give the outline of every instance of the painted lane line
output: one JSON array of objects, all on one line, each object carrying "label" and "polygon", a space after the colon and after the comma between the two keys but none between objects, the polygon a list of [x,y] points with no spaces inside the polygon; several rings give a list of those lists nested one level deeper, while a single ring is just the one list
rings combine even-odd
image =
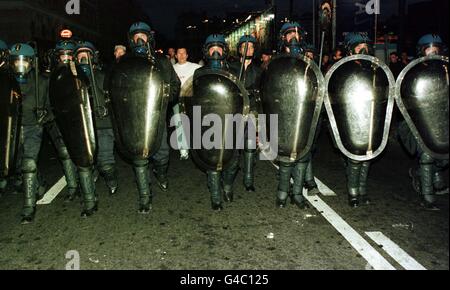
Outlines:
[{"label": "painted lane line", "polygon": [[[308,196],[305,188],[303,194],[310,204],[315,207],[328,222],[341,234],[362,257],[376,270],[397,270],[378,252],[359,234],[319,197],[317,196]],[[277,165],[273,164],[278,170],[280,169]],[[293,182],[292,178],[290,182]]]},{"label": "painted lane line", "polygon": [[323,196],[337,196],[337,194],[322,182],[317,178],[315,178],[315,180],[318,186],[319,191],[321,192]]},{"label": "painted lane line", "polygon": [[387,237],[381,232],[366,232],[365,234],[371,238],[375,243],[382,247],[385,252],[389,255],[404,268],[407,270],[428,270],[419,263],[402,249],[395,243]]},{"label": "painted lane line", "polygon": [[311,205],[313,205],[322,215],[353,247],[375,270],[397,270],[378,252],[359,234],[319,197],[317,196],[307,196],[305,189],[304,195]]},{"label": "painted lane line", "polygon": [[63,176],[44,196],[44,197],[36,203],[39,205],[47,205],[51,203],[58,195],[67,185],[67,183],[65,177]]}]

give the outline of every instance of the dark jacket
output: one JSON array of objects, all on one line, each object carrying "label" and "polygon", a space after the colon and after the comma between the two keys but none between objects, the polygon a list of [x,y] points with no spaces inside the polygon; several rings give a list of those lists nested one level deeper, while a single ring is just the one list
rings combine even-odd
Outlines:
[{"label": "dark jacket", "polygon": [[25,84],[20,84],[20,88],[22,97],[22,113],[23,111],[22,124],[24,126],[32,126],[38,124],[37,109],[44,109],[48,112],[47,115],[46,120],[50,120],[53,119],[50,108],[48,92],[49,80],[43,76],[39,74],[39,104],[36,103],[36,99],[35,86],[36,84],[34,71],[32,71],[28,74],[27,83]]},{"label": "dark jacket", "polygon": [[[91,104],[95,121],[95,126],[97,130],[106,129],[112,129],[111,114],[109,104],[107,101],[107,97],[104,89],[103,89],[105,81],[105,74],[100,70],[95,69],[94,72],[96,87],[96,94],[99,108],[97,107],[97,103],[93,100]],[[108,114],[106,116],[102,116],[98,113],[100,113],[101,108],[105,108]],[[94,93],[92,91],[92,96],[95,97]]]},{"label": "dark jacket", "polygon": [[[243,75],[243,81],[246,88],[252,96],[254,91],[259,91],[260,89],[261,82],[261,78],[263,71],[260,66],[256,65],[254,61],[253,60],[249,66],[248,66]],[[230,65],[230,70],[235,76],[239,77],[242,65],[241,62],[235,62],[231,64]]]}]

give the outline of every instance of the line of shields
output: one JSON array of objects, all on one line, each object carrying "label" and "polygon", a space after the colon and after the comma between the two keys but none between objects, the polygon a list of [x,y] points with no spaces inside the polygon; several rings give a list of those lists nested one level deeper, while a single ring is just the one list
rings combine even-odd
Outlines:
[{"label": "line of shields", "polygon": [[[190,120],[190,133],[186,132],[180,142],[191,149],[192,158],[200,170],[224,171],[237,153],[238,144],[242,141],[239,134],[232,133],[243,131],[252,113],[276,116],[277,127],[271,124],[272,118],[257,121],[258,134],[268,136],[259,141],[259,148],[266,152],[276,152],[272,159],[282,162],[296,162],[308,154],[313,144],[318,122],[324,105],[332,129],[335,142],[340,151],[350,159],[358,161],[369,161],[379,156],[387,146],[395,103],[397,105],[421,149],[436,159],[448,159],[449,147],[448,125],[449,91],[448,58],[443,56],[429,56],[415,60],[405,68],[396,81],[388,67],[375,57],[364,55],[349,56],[336,63],[324,77],[316,64],[305,57],[282,55],[273,59],[263,77],[261,92],[256,97],[259,109],[250,108],[249,94],[239,79],[226,71],[204,69],[182,87],[181,110]],[[162,68],[156,60],[129,57],[115,67],[110,78],[110,109],[118,149],[129,161],[137,161],[149,158],[157,152],[161,144],[169,101],[170,86],[164,81]],[[95,159],[96,149],[95,127],[91,104],[93,97],[89,79],[78,73],[77,68],[72,65],[54,73],[50,85],[50,99],[56,120],[74,163],[80,167],[91,167]],[[0,103],[0,178],[10,174],[17,150],[20,121],[20,91],[13,78],[1,72]],[[207,148],[200,143],[198,147],[192,145],[200,140],[194,140],[196,130],[202,137],[216,124],[199,126],[212,114],[221,120],[221,145],[232,135],[233,147],[223,146]],[[246,117],[240,122],[228,123],[226,117],[239,114]],[[271,136],[275,136],[277,142],[272,142]],[[177,130],[187,129],[180,125]],[[276,148],[271,148],[271,144],[276,144]]]},{"label": "line of shields", "polygon": [[[183,110],[189,118],[191,125],[188,135],[180,145],[192,149],[195,130],[200,122],[195,122],[195,118],[205,119],[210,114],[217,114],[222,120],[221,143],[234,133],[234,148],[239,148],[243,124],[229,122],[225,116],[240,114],[250,117],[246,121],[256,120],[259,139],[259,148],[268,159],[288,163],[297,162],[309,153],[314,142],[317,126],[324,107],[326,111],[336,146],[347,157],[356,161],[369,161],[380,156],[387,147],[395,103],[397,105],[421,149],[436,159],[448,159],[449,147],[448,125],[449,85],[448,58],[443,56],[430,56],[418,59],[407,66],[396,81],[388,66],[375,57],[366,55],[356,55],[347,57],[336,63],[324,77],[315,63],[305,57],[296,57],[288,55],[280,55],[273,59],[263,77],[261,90],[257,97],[257,107],[249,109],[248,93],[237,79],[227,73],[210,70],[204,70],[186,83],[182,90],[182,98]],[[238,152],[223,145],[220,149],[194,148],[191,152],[192,158],[201,170],[223,171],[229,162]],[[206,126],[201,128],[202,137],[212,128]],[[194,111],[196,107],[201,107],[201,114],[197,117]],[[278,116],[274,120],[268,116]]]}]

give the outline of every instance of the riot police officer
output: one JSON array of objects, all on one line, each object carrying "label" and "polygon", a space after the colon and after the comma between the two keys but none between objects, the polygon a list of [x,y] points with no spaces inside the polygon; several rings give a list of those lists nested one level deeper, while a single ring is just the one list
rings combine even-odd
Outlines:
[{"label": "riot police officer", "polygon": [[[279,161],[279,182],[276,203],[277,207],[284,208],[287,206],[287,201],[291,192],[291,198],[291,202],[301,209],[306,209],[310,207],[303,195],[303,188],[308,164],[311,158],[311,153],[308,153],[306,156],[292,163]],[[298,57],[304,53],[302,45],[304,34],[302,26],[296,22],[288,22],[283,25],[280,32],[280,54],[288,54],[294,57]],[[290,185],[291,177],[294,182],[292,188],[292,193],[291,190],[291,183]]]},{"label": "riot police officer", "polygon": [[[251,111],[255,117],[248,122],[252,122],[255,124],[248,124],[248,126],[253,126],[256,130],[256,118],[258,114],[257,102],[257,98],[259,98],[259,94],[262,71],[262,69],[253,61],[255,53],[257,41],[255,37],[246,35],[243,35],[238,42],[238,50],[240,57],[240,61],[230,64],[230,70],[238,77],[242,76],[241,80],[245,85],[245,87],[249,93]],[[244,185],[247,192],[255,192],[254,181],[254,169],[256,161],[257,151],[257,145],[253,139],[248,137],[248,129],[245,143],[243,176],[244,174]],[[247,50],[247,54],[245,55],[246,50]]]},{"label": "riot police officer", "polygon": [[[114,123],[118,132],[123,136],[128,128],[117,126],[117,113],[122,109],[114,104],[122,104],[123,96],[119,96],[125,88],[114,80],[121,80],[121,75],[120,70],[132,71],[136,72],[135,67],[138,67],[139,71],[157,71],[158,78],[158,82],[162,81],[165,85],[164,98],[169,103],[177,103],[181,84],[169,60],[162,55],[156,53],[154,49],[155,41],[150,27],[147,23],[139,22],[134,24],[130,27],[129,34],[129,40],[131,51],[113,68],[111,80],[108,87],[110,91],[114,114]],[[139,122],[134,122],[139,128],[132,128],[146,136],[141,136],[135,135],[129,138],[136,138],[144,147],[136,149],[142,153],[129,152],[132,159],[139,195],[139,214],[146,214],[150,213],[153,197],[150,183],[149,164],[149,156],[153,162],[153,171],[159,186],[164,191],[168,191],[168,180],[167,176],[169,164],[169,147],[167,139],[167,125],[165,121],[166,109],[164,105],[157,120],[149,119],[155,117],[148,114],[136,116],[124,116],[124,118],[133,118]],[[149,145],[150,139],[158,140],[155,135],[150,138],[151,133],[150,128],[141,130],[142,128],[140,122],[151,122],[161,124],[158,126],[161,131],[161,141],[156,152],[150,152]],[[134,80],[135,86],[144,85],[147,81],[149,86],[156,86],[152,79],[153,75],[139,75],[135,77],[143,80],[140,84]],[[147,88],[140,89],[136,88],[136,94],[132,96],[137,99],[147,97],[139,93]],[[135,110],[135,105],[128,102],[124,105],[128,105]],[[147,104],[153,101],[146,99],[141,101]],[[155,98],[160,97],[159,93]],[[125,141],[121,139],[119,143]]]},{"label": "riot police officer", "polygon": [[[9,51],[9,49],[6,43],[2,40],[0,40],[0,72],[7,72],[7,63]],[[7,182],[7,176],[2,176],[2,173],[0,173],[0,197],[6,192]]]},{"label": "riot police officer", "polygon": [[115,164],[114,147],[114,131],[113,133],[111,118],[104,89],[103,88],[105,81],[105,74],[99,69],[98,56],[96,49],[93,44],[87,41],[79,41],[76,46],[74,54],[75,60],[90,82],[91,95],[95,98],[93,102],[94,106],[93,110],[97,139],[97,168],[101,176],[103,177],[111,195],[116,193],[118,186],[117,176]]},{"label": "riot police officer", "polygon": [[[210,170],[207,171],[208,184],[208,188],[210,192],[212,209],[215,211],[223,210],[222,195],[223,193],[223,199],[227,202],[232,202],[234,198],[233,185],[239,169],[239,160],[238,155],[232,158],[229,166],[224,171]],[[230,69],[227,62],[228,48],[224,35],[213,34],[208,36],[203,47],[203,51],[207,64],[203,67],[196,70],[194,74],[194,81],[203,70],[218,70],[229,71]]]},{"label": "riot police officer", "polygon": [[[360,205],[367,205],[371,202],[367,195],[367,181],[371,162],[367,161],[363,162],[357,161],[347,158],[346,161],[347,188],[349,197],[349,205],[352,207],[357,207]],[[370,39],[364,33],[350,33],[346,35],[345,42],[348,55],[355,55],[357,54],[368,55],[370,51],[369,46]]]},{"label": "riot police officer", "polygon": [[[304,187],[308,190],[308,195],[312,196],[316,195],[321,194],[315,179],[313,168],[313,156],[317,148],[317,144],[321,129],[323,118],[324,112],[322,111],[321,115],[320,115],[313,144],[311,150],[311,157],[309,160],[306,170]],[[315,47],[310,43],[306,43],[303,48],[305,56],[312,60],[312,61],[317,62],[317,56]]]},{"label": "riot police officer", "polygon": [[76,176],[70,157],[57,127],[53,120],[53,116],[48,112],[48,80],[43,77],[39,74],[35,65],[35,50],[27,44],[19,43],[12,46],[10,50],[10,66],[20,86],[21,93],[23,98],[23,114],[22,118],[23,132],[23,156],[22,163],[23,187],[25,199],[22,214],[22,224],[26,224],[30,223],[34,220],[36,209],[36,201],[45,192],[45,187],[42,181],[38,176],[38,170],[37,166],[39,153],[41,147],[44,125],[46,130],[49,134],[57,151],[58,156],[62,163],[64,172],[67,180],[70,180]]},{"label": "riot police officer", "polygon": [[[0,114],[0,123],[2,133],[7,133],[0,136],[0,141],[2,141],[2,148],[9,148],[0,153],[0,158],[3,157],[0,167],[0,196],[7,192],[7,188],[16,193],[22,192],[22,178],[21,169],[22,147],[20,135],[21,103],[21,98],[20,97],[13,99],[10,98],[10,91],[6,95],[2,95],[2,106]],[[9,48],[5,42],[0,39],[0,73],[2,77],[1,85],[4,89],[9,86],[13,91],[19,91],[18,85],[11,73],[9,65]],[[5,164],[9,168],[3,168]],[[5,159],[9,157],[9,161]],[[8,84],[4,83],[2,82],[8,82]]]},{"label": "riot police officer", "polygon": [[[414,189],[421,197],[423,207],[428,210],[440,210],[436,204],[436,194],[448,194],[448,186],[445,182],[444,175],[444,171],[448,168],[449,160],[437,160],[432,157],[421,148],[418,143],[412,132],[408,126],[406,121],[402,121],[399,126],[398,133],[400,141],[409,154],[418,157],[418,168],[410,168],[409,173],[412,180],[412,184]],[[445,45],[440,35],[428,34],[420,38],[417,44],[417,49],[418,57],[423,57],[433,55],[445,55]]]},{"label": "riot police officer", "polygon": [[[48,65],[50,72],[54,67],[55,62],[56,66],[63,65],[70,65],[71,61],[73,61],[73,55],[75,48],[75,42],[67,40],[63,40],[58,42],[55,47],[53,51],[53,56],[48,56],[50,57]],[[64,200],[67,202],[73,201],[76,196],[79,192],[78,176],[73,176],[76,172],[76,167],[71,160],[63,160],[64,168],[71,168],[66,171],[66,176],[70,176],[66,179],[68,190],[68,192]]]}]

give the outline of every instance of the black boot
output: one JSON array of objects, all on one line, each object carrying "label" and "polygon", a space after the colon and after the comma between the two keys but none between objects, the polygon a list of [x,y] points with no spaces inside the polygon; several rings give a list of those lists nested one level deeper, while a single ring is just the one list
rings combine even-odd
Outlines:
[{"label": "black boot", "polygon": [[448,195],[449,193],[449,188],[445,181],[443,174],[443,172],[440,168],[434,167],[433,184],[435,190],[435,194],[438,195]]},{"label": "black boot", "polygon": [[63,170],[67,184],[68,192],[65,198],[65,202],[72,202],[76,197],[80,196],[79,186],[78,181],[78,176],[76,167],[70,159],[67,159],[62,161]]},{"label": "black boot", "polygon": [[139,162],[135,163],[134,168],[136,179],[136,181],[139,193],[139,208],[138,213],[145,215],[149,214],[152,208],[152,194],[150,184],[149,172],[148,165],[148,161]]},{"label": "black boot", "polygon": [[42,199],[45,195],[49,187],[48,183],[46,181],[43,177],[43,176],[38,173],[38,187],[36,199],[38,201]]},{"label": "black boot", "polygon": [[277,197],[276,202],[276,206],[279,208],[285,208],[287,204],[287,201],[291,187],[290,180],[291,182],[291,176],[293,168],[293,166],[294,165],[281,162],[280,161],[279,170],[279,183]]},{"label": "black boot", "polygon": [[436,211],[440,210],[439,209],[436,204],[436,198],[434,194],[433,179],[433,163],[434,161],[432,157],[425,153],[423,153],[420,158],[420,164],[419,171],[421,188],[422,198],[422,206],[427,210]]},{"label": "black boot", "polygon": [[233,187],[231,186],[224,185],[224,201],[228,203],[232,203],[234,200],[234,196]]},{"label": "black boot", "polygon": [[13,194],[19,194],[23,193],[23,177],[21,172],[20,174],[16,174],[16,175],[12,177],[13,190]]},{"label": "black boot", "polygon": [[368,197],[367,190],[367,184],[368,176],[370,168],[370,162],[363,162],[361,166],[360,172],[359,189],[360,204],[363,205],[370,205],[371,201]]},{"label": "black boot", "polygon": [[347,186],[349,202],[350,207],[354,208],[359,207],[360,203],[359,197],[360,178],[361,170],[361,163],[355,161],[349,160],[348,159],[347,170]]},{"label": "black boot", "polygon": [[222,201],[222,191],[221,176],[221,172],[215,171],[210,171],[207,173],[208,177],[208,188],[210,192],[211,196],[211,204],[212,210],[216,211],[220,211],[223,210]]},{"label": "black boot", "polygon": [[80,185],[83,197],[83,210],[80,217],[86,218],[91,216],[98,211],[98,202],[95,191],[95,184],[94,179],[93,172],[92,168],[79,168]]},{"label": "black boot", "polygon": [[313,167],[312,160],[311,158],[306,169],[305,181],[305,185],[304,185],[308,192],[308,196],[315,196],[321,194],[321,193],[316,182],[315,181],[315,177],[313,171]]},{"label": "black boot", "polygon": [[240,159],[237,157],[235,157],[230,166],[227,170],[223,171],[223,175],[222,173],[223,178],[224,194],[224,198],[226,202],[233,202],[234,198],[234,194],[233,190],[234,182],[238,173],[239,169],[239,163]]},{"label": "black boot", "polygon": [[168,169],[168,165],[164,164],[164,165],[159,164],[155,164],[155,168],[154,168],[153,172],[156,178],[158,185],[161,189],[163,192],[167,192],[168,190],[169,183],[167,175]]},{"label": "black boot", "polygon": [[33,172],[31,173],[23,173],[23,188],[25,200],[24,201],[24,205],[22,211],[22,216],[21,223],[23,225],[32,223],[34,221],[36,210],[36,199],[38,188],[39,187],[37,173]]},{"label": "black boot", "polygon": [[80,198],[81,196],[80,188],[78,187],[76,188],[68,188],[68,190],[67,194],[64,198],[64,202],[66,203],[70,203],[74,201],[76,198]]},{"label": "black boot", "polygon": [[109,190],[110,195],[112,196],[116,194],[118,187],[118,182],[116,170],[114,166],[115,165],[107,165],[109,166],[105,166],[100,169],[100,174],[102,175]]},{"label": "black boot", "polygon": [[410,168],[408,173],[411,179],[412,186],[414,190],[417,194],[421,194],[421,187],[419,169],[417,168]]},{"label": "black boot", "polygon": [[287,202],[289,195],[287,192],[284,192],[278,191],[277,196],[276,203],[276,207],[282,209],[287,207]]},{"label": "black boot", "polygon": [[292,193],[293,193],[291,200],[291,203],[296,205],[297,207],[301,209],[305,209],[309,208],[308,204],[304,196],[303,195],[303,187],[305,179],[306,171],[308,166],[308,162],[298,162],[295,166],[293,170],[293,177],[294,181]]},{"label": "black boot", "polygon": [[244,186],[247,192],[255,192],[256,190],[254,186],[254,170],[256,155],[256,151],[244,151],[244,181]]},{"label": "black boot", "polygon": [[139,201],[139,208],[138,213],[144,215],[145,215],[149,214],[152,209],[152,193],[145,192],[141,192],[140,194]]}]

